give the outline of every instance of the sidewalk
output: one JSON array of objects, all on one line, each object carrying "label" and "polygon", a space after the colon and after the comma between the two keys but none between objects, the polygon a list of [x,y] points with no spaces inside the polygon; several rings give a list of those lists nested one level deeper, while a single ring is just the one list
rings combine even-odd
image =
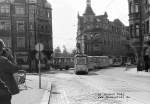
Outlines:
[{"label": "sidewalk", "polygon": [[48,80],[48,79],[42,77],[41,80],[41,89],[39,89],[39,77],[36,75],[27,75],[26,78],[27,76],[26,81],[27,89],[23,86],[20,87],[21,90],[19,94],[13,96],[12,99],[12,104],[48,104],[49,100],[50,92],[51,88],[51,84]]},{"label": "sidewalk", "polygon": [[125,70],[125,72],[131,74],[141,76],[150,76],[150,72],[141,71],[137,71],[137,68],[135,67],[129,68],[131,67],[127,68],[127,70]]}]

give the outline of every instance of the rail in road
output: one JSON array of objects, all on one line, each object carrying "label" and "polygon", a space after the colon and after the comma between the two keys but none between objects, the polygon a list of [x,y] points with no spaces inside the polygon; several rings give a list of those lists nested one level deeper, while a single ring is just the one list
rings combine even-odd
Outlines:
[{"label": "rail in road", "polygon": [[[88,85],[100,91],[99,92],[97,95],[98,96],[102,98],[106,98],[106,96],[109,97],[114,98],[112,97],[116,98],[118,95],[119,100],[123,101],[122,102],[121,104],[149,104],[147,103],[146,103],[140,99],[141,100],[137,100],[137,98],[135,98],[127,92],[136,92],[137,90],[136,86],[133,87],[133,85],[128,83],[128,80],[126,80],[119,78],[113,78],[109,76],[105,75],[99,75],[101,79],[93,80],[92,79],[90,76],[91,75],[75,75],[75,77],[83,83]],[[102,80],[104,80],[102,79],[109,81],[107,84],[109,84],[107,85],[105,85]],[[115,82],[114,84],[112,83],[108,83],[111,81]],[[107,86],[109,85],[109,87]]]},{"label": "rail in road", "polygon": [[[90,99],[101,102],[101,104],[109,104],[106,100],[110,100],[110,102],[115,102],[110,104],[149,104],[147,103],[145,103],[140,99],[134,98],[130,93],[138,91],[138,88],[134,87],[131,83],[128,83],[128,80],[121,79],[119,76],[119,79],[116,75],[116,77],[112,77],[112,76],[94,73],[89,73],[89,75],[76,75],[72,72],[66,73],[67,72],[63,73],[56,74],[57,78],[61,81],[55,86],[53,86],[53,91],[52,93],[53,99],[50,100],[54,100],[49,104],[77,104],[79,103],[73,103],[76,101],[72,101],[72,98],[76,100],[77,101],[82,101],[86,99],[87,100],[88,98],[88,103],[82,103],[80,102],[79,104],[99,104],[95,102],[93,103],[89,103]],[[86,90],[83,92],[87,91],[88,92],[84,94],[81,92],[83,94],[71,94],[69,93],[75,93],[73,92],[81,93],[79,92],[83,90],[81,89]],[[92,89],[97,89],[94,91],[96,92],[88,93],[89,88]],[[80,89],[76,88],[76,84],[78,88]],[[77,91],[72,91],[74,90],[79,90]],[[70,83],[72,83],[72,87],[71,85]],[[68,93],[70,94],[71,95],[68,95]],[[95,97],[96,95],[96,99]],[[118,99],[117,97],[118,95]]]}]

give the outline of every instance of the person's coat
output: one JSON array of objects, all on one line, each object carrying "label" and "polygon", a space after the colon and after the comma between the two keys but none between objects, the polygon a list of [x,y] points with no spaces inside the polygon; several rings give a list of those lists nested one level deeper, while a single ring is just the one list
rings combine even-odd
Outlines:
[{"label": "person's coat", "polygon": [[4,56],[0,56],[0,77],[5,83],[12,95],[19,93],[19,89],[16,81],[13,75],[13,73],[16,73],[19,69],[19,67],[18,66],[14,64],[5,57]]}]

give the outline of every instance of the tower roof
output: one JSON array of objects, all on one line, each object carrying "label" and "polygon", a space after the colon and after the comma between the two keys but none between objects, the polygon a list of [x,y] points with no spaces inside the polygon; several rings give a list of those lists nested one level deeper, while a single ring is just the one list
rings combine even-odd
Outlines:
[{"label": "tower roof", "polygon": [[95,15],[95,14],[92,9],[91,4],[91,0],[87,0],[86,5],[86,9],[84,15]]},{"label": "tower roof", "polygon": [[86,9],[84,15],[95,15],[95,14],[92,9],[91,7],[86,7]]}]

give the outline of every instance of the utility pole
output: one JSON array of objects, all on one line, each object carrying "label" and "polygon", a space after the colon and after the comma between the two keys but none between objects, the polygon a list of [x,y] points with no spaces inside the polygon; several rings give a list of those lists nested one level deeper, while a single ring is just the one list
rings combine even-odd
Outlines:
[{"label": "utility pole", "polygon": [[13,6],[11,1],[10,4],[10,23],[11,25],[10,26],[11,30],[10,28],[11,38],[11,49],[14,56],[15,54],[15,49],[14,40],[13,27]]},{"label": "utility pole", "polygon": [[30,34],[31,36],[30,31],[30,24],[29,26],[30,18],[29,14],[30,15],[29,13],[30,9],[30,5],[29,0],[28,0],[27,5],[27,10],[28,8],[27,12],[28,10],[27,14],[28,12],[27,16],[28,14],[27,19],[28,23],[27,24],[27,28],[28,40],[29,44],[28,42],[28,52],[29,66],[29,71],[31,71],[31,49],[30,42],[31,44],[30,39],[31,41],[30,37],[31,39]]}]

